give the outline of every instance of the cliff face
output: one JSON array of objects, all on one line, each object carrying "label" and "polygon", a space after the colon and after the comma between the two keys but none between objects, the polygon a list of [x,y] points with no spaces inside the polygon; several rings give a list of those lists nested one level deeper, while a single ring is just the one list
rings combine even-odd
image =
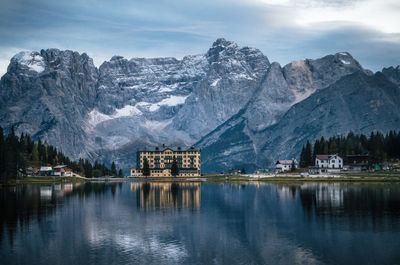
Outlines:
[{"label": "cliff face", "polygon": [[322,136],[326,137],[346,134],[350,132],[368,134],[373,131],[385,132],[399,128],[400,122],[400,88],[388,80],[381,72],[371,76],[360,71],[344,77],[330,86],[316,92],[306,99],[292,106],[277,123],[259,131],[251,131],[247,129],[248,119],[244,114],[236,117],[234,122],[230,121],[233,126],[227,126],[227,130],[215,141],[210,145],[204,145],[203,152],[203,166],[205,170],[225,170],[232,164],[253,169],[272,165],[274,161],[280,158],[297,158],[302,147],[308,140],[313,140]]},{"label": "cliff face", "polygon": [[14,125],[18,132],[27,132],[36,138],[44,138],[73,157],[87,156],[88,154],[83,147],[87,141],[87,136],[81,123],[86,117],[88,113],[96,104],[96,89],[98,82],[98,71],[94,65],[92,59],[85,54],[80,54],[70,51],[60,51],[56,49],[50,49],[37,52],[21,52],[12,58],[7,72],[1,79],[1,87],[0,91],[1,97],[0,117],[1,125],[6,128]]},{"label": "cliff face", "polygon": [[[282,68],[278,63],[271,63],[258,49],[239,46],[233,42],[218,39],[206,53],[201,55],[187,56],[180,60],[173,58],[134,58],[129,60],[116,55],[97,69],[87,54],[54,49],[19,53],[12,58],[7,72],[2,78],[0,84],[0,124],[7,129],[14,125],[18,132],[28,132],[36,138],[43,138],[73,158],[86,157],[93,160],[116,161],[118,166],[126,169],[135,165],[135,153],[137,149],[147,145],[169,144],[180,145],[198,145],[204,149],[202,154],[204,170],[212,170],[241,166],[257,167],[264,166],[272,161],[272,154],[281,158],[296,157],[304,140],[322,135],[327,136],[348,131],[363,132],[378,130],[395,129],[399,124],[398,120],[383,122],[385,115],[397,115],[384,106],[389,104],[381,86],[398,82],[398,67],[385,69],[379,76],[363,69],[358,62],[347,53],[339,53],[318,59],[293,62]],[[330,101],[325,97],[335,98],[344,95],[349,98],[356,97],[352,102],[369,106],[356,108],[349,115],[358,119],[351,120],[343,113],[345,101],[337,99]],[[363,90],[368,90],[375,99],[375,103],[368,102]],[[310,127],[309,131],[296,129],[303,124]],[[367,114],[374,108],[380,115]],[[288,141],[288,137],[296,137],[296,143]],[[297,113],[295,118],[287,118],[293,112]],[[323,98],[332,104],[328,106],[323,103]],[[320,101],[309,101],[318,95]],[[322,114],[315,116],[315,110],[319,110]],[[327,109],[317,109],[324,104]],[[315,124],[324,124],[320,128]],[[354,90],[357,83],[358,90]]]}]

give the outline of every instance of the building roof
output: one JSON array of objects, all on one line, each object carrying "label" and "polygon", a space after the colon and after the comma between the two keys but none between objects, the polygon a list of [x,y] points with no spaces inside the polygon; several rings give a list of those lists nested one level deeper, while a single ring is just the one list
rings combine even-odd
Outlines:
[{"label": "building roof", "polygon": [[[293,160],[279,160],[275,163],[278,164],[287,165],[291,165]],[[295,158],[294,160],[295,164],[297,164],[297,160]]]},{"label": "building roof", "polygon": [[164,151],[168,149],[176,152],[179,151],[200,151],[200,148],[194,147],[193,146],[189,147],[179,147],[181,146],[171,147],[167,146],[163,145],[164,146],[150,147],[146,147],[143,149],[138,151],[140,152],[144,152],[149,151],[153,152],[154,151]]},{"label": "building roof", "polygon": [[320,160],[329,160],[332,156],[336,156],[340,158],[340,156],[336,154],[329,154],[325,155],[316,155],[316,158]]},{"label": "building roof", "polygon": [[54,166],[53,169],[58,169],[63,168],[68,166],[66,165],[56,165],[58,166]]},{"label": "building roof", "polygon": [[51,171],[52,169],[52,167],[45,166],[41,166],[40,169],[40,171]]}]

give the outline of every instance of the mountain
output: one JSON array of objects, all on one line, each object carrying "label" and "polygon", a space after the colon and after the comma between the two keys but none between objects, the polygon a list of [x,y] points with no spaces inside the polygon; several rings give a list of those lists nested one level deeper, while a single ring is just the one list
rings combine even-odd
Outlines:
[{"label": "mountain", "polygon": [[[366,78],[374,78],[373,73],[365,69],[346,51],[314,60],[307,59],[293,62],[282,67],[277,62],[271,63],[257,48],[239,47],[236,43],[218,38],[205,54],[187,56],[181,59],[171,58],[138,58],[126,59],[121,56],[114,56],[97,69],[88,55],[67,50],[49,49],[38,52],[20,52],[12,58],[6,74],[0,80],[0,125],[8,130],[14,125],[17,132],[28,132],[35,138],[41,138],[58,147],[71,158],[83,157],[108,163],[115,160],[118,167],[126,169],[135,165],[136,149],[160,144],[181,145],[197,145],[203,148],[203,164],[206,171],[220,170],[241,165],[251,168],[263,166],[273,161],[267,150],[269,139],[274,139],[274,144],[285,148],[281,156],[298,156],[300,141],[293,146],[284,145],[286,129],[279,126],[293,109],[308,102],[314,108],[320,104],[308,100],[316,95],[325,95],[333,86],[347,77],[355,80],[357,73]],[[399,81],[398,67],[382,70],[381,78],[392,84]],[[312,134],[296,135],[301,139],[325,133],[330,134],[330,130],[320,130]],[[302,116],[291,122],[307,122],[307,116]],[[331,119],[339,123],[343,117],[332,115]],[[395,122],[387,125],[384,129],[400,124]],[[361,122],[352,127],[356,132]],[[347,131],[346,127],[337,127]],[[365,115],[364,120],[371,119]],[[361,109],[356,114],[362,114]]]},{"label": "mountain", "polygon": [[[202,154],[207,159],[203,161],[204,170],[226,170],[231,165],[253,169],[259,167],[272,165],[278,158],[297,158],[300,150],[307,140],[338,135],[343,135],[351,132],[358,133],[369,133],[373,131],[386,132],[400,127],[400,87],[391,82],[380,72],[372,75],[359,71],[352,74],[345,76],[325,89],[319,90],[306,99],[292,106],[277,123],[262,130],[254,131],[248,129],[248,118],[245,114],[247,110],[243,110],[242,114],[227,122],[226,130],[210,145],[205,144]],[[208,135],[220,134],[217,130]],[[198,145],[203,145],[202,139]]]},{"label": "mountain", "polygon": [[5,75],[1,78],[0,85],[1,106],[0,111],[0,124],[6,129],[15,126],[17,132],[25,132],[30,134],[36,139],[41,138],[46,139],[53,145],[58,147],[67,154],[74,158],[88,155],[81,146],[85,146],[88,137],[80,121],[84,120],[91,109],[95,107],[98,81],[98,71],[93,62],[85,53],[81,55],[76,52],[53,49],[49,49],[38,52],[20,52],[12,58]]}]

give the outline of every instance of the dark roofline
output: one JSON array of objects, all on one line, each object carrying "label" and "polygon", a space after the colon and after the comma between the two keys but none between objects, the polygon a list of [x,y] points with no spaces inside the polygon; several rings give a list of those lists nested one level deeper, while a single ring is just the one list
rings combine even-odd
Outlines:
[{"label": "dark roofline", "polygon": [[174,147],[162,146],[159,146],[155,147],[145,147],[144,149],[140,150],[137,151],[140,152],[152,152],[159,151],[163,152],[166,150],[171,150],[175,152],[182,151],[201,151],[201,149],[196,147]]}]

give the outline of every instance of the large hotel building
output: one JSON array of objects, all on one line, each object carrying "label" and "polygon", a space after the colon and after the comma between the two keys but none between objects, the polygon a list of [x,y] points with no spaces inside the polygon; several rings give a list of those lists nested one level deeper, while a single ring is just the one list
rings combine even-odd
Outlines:
[{"label": "large hotel building", "polygon": [[178,147],[174,148],[163,145],[162,147],[148,148],[137,152],[137,168],[131,168],[131,176],[143,177],[143,168],[145,159],[147,159],[150,170],[150,177],[172,177],[171,172],[171,168],[174,158],[177,162],[179,170],[179,177],[197,177],[201,175],[200,166],[201,168],[200,155],[200,149],[193,147],[184,148]]}]

